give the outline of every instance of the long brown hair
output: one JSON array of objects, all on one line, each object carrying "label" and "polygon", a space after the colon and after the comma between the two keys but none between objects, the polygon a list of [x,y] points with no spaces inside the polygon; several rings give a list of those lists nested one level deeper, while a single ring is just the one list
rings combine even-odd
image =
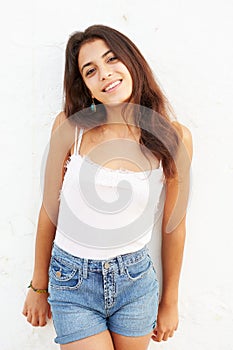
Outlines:
[{"label": "long brown hair", "polygon": [[[130,101],[139,106],[140,112],[137,116],[137,124],[141,129],[140,143],[147,147],[162,163],[165,177],[168,179],[174,177],[176,170],[174,159],[179,145],[179,135],[170,118],[170,114],[172,110],[168,101],[158,84],[147,62],[139,50],[132,41],[123,34],[116,30],[107,26],[101,25],[94,25],[89,27],[83,32],[76,32],[71,35],[66,46],[66,57],[64,79],[64,111],[68,119],[76,114],[76,121],[80,127],[92,127],[97,126],[106,121],[106,115],[103,113],[95,113],[94,117],[89,107],[92,102],[92,97],[84,82],[78,66],[78,57],[80,49],[83,44],[97,39],[103,39],[110,49],[127,68],[131,75],[133,83],[133,90]],[[95,99],[97,107],[101,102]]]}]

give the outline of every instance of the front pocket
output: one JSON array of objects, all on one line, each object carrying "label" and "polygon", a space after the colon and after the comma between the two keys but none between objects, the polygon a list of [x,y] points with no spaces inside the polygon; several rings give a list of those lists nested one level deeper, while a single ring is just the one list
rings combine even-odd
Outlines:
[{"label": "front pocket", "polygon": [[144,277],[151,269],[152,267],[152,263],[151,259],[147,256],[145,258],[140,261],[134,263],[125,267],[127,276],[130,280],[137,280]]},{"label": "front pocket", "polygon": [[64,290],[65,289],[75,289],[79,288],[82,282],[82,276],[81,267],[77,265],[70,263],[66,260],[60,257],[54,256],[52,256],[50,264],[49,273],[49,283],[51,288],[60,289]]}]

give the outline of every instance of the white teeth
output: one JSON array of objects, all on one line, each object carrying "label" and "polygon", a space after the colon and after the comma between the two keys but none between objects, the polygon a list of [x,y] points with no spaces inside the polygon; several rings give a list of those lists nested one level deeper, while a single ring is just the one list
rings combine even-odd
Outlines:
[{"label": "white teeth", "polygon": [[122,82],[119,80],[111,84],[107,87],[106,87],[104,91],[107,91],[120,84]]}]

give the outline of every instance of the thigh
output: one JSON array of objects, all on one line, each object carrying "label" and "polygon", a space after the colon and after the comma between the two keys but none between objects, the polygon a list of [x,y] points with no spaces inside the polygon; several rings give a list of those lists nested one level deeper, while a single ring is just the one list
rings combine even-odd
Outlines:
[{"label": "thigh", "polygon": [[61,350],[110,350],[114,350],[112,339],[109,331],[107,330],[98,334],[94,335],[88,337],[68,344],[62,345],[61,346]]},{"label": "thigh", "polygon": [[147,350],[150,342],[151,337],[153,332],[150,333],[144,336],[134,337],[130,337],[121,335],[114,332],[111,332],[111,334],[114,346],[114,350]]}]

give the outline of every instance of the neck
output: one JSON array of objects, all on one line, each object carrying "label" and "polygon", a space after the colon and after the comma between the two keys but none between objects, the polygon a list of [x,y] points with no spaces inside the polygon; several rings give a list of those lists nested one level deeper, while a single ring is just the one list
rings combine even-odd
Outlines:
[{"label": "neck", "polygon": [[[105,105],[105,107],[107,114],[107,118],[106,122],[103,126],[102,128],[103,132],[111,131],[111,132],[116,134],[118,136],[124,137],[128,135],[130,130],[134,133],[137,134],[140,128],[136,126],[134,118],[134,110],[133,105],[127,104],[118,104],[116,105]],[[126,108],[123,110],[124,106]]]}]

